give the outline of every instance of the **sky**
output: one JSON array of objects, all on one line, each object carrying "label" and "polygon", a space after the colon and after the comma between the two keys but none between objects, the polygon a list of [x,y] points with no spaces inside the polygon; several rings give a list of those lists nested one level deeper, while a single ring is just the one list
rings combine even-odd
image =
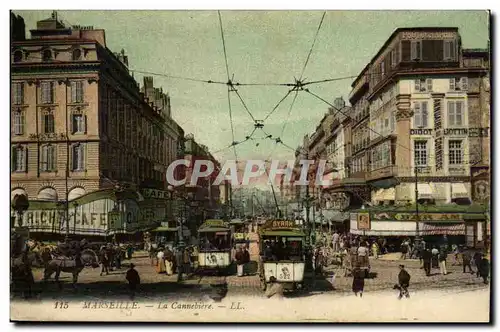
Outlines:
[{"label": "sky", "polygon": [[[123,48],[129,59],[129,69],[183,77],[225,82],[227,78],[219,19],[216,11],[116,11],[58,11],[58,17],[68,25],[92,26],[105,30],[107,47],[117,53]],[[443,26],[458,27],[464,48],[486,48],[489,34],[489,17],[486,11],[327,11],[303,76],[307,80],[357,76],[397,27]],[[235,83],[293,83],[295,78],[299,78],[322,16],[323,11],[221,11],[229,72]],[[184,128],[186,134],[193,133],[196,141],[209,147],[210,151],[221,161],[234,158],[233,148],[222,150],[233,142],[230,123],[227,86],[154,76],[154,84],[170,94],[173,118]],[[263,124],[265,132],[279,138],[287,145],[294,148],[301,144],[304,135],[312,133],[329,108],[328,104],[304,92],[299,92],[293,107],[290,112],[293,94],[289,95]],[[237,88],[248,109],[257,120],[263,119],[287,93],[289,88],[284,86],[242,86]],[[252,139],[236,146],[238,160],[263,159],[294,160],[294,151],[269,139],[259,139],[266,135],[258,129]],[[254,124],[235,92],[231,92],[231,102],[235,141],[241,141],[254,130]],[[332,103],[335,98],[342,97],[347,101],[353,78],[308,86],[312,92]],[[28,30],[36,27],[36,21],[50,17],[51,11],[13,11],[24,17]],[[142,84],[142,74],[134,73],[135,78]],[[285,122],[285,132],[280,135]]]}]

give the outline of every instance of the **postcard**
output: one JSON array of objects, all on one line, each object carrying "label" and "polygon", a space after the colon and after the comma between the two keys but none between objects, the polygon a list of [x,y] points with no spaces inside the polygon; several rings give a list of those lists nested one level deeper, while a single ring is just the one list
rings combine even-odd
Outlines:
[{"label": "postcard", "polygon": [[310,322],[353,323],[490,322],[490,259],[491,240],[490,73],[491,69],[490,18],[489,11],[215,11],[103,11],[13,10],[10,14],[11,33],[10,192],[10,317],[12,322]]}]

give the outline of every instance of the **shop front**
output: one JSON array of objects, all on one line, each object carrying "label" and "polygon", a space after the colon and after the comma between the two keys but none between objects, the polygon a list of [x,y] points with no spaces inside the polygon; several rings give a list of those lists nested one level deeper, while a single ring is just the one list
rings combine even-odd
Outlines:
[{"label": "shop front", "polygon": [[447,206],[441,207],[435,206],[419,207],[418,215],[414,208],[393,207],[379,207],[351,212],[350,225],[350,232],[359,235],[370,236],[395,237],[399,238],[420,236],[430,243],[438,242],[445,234],[451,243],[464,244],[470,247],[480,247],[484,245],[486,230],[486,216],[483,206],[472,205],[468,206]]},{"label": "shop front", "polygon": [[[42,240],[58,240],[67,235],[73,238],[98,238],[115,237],[118,241],[135,239],[137,234],[137,240],[141,242],[142,232],[157,227],[165,218],[165,204],[163,200],[153,199],[146,199],[141,195],[134,192],[121,193],[119,200],[113,190],[101,190],[84,195],[68,202],[61,202],[34,200],[30,201],[29,209],[22,214],[22,225],[28,228],[32,237]],[[11,211],[11,216],[16,217],[15,211]]]}]

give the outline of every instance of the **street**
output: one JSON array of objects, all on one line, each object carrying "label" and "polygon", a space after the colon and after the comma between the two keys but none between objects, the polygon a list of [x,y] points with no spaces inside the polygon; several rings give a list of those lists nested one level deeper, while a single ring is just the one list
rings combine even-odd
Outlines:
[{"label": "street", "polygon": [[[259,278],[256,273],[255,262],[251,263],[254,271],[249,271],[250,275],[241,277],[235,275],[225,276],[195,275],[177,284],[177,275],[169,276],[162,274],[157,274],[145,252],[137,252],[132,260],[141,278],[140,290],[136,296],[137,300],[144,300],[173,297],[181,299],[191,299],[198,298],[210,293],[210,285],[227,282],[228,290],[226,297],[240,296],[265,297],[259,286]],[[449,264],[448,275],[444,276],[440,274],[438,269],[433,269],[431,276],[426,277],[417,260],[396,261],[380,259],[376,260],[371,258],[371,274],[365,281],[365,294],[378,291],[391,290],[396,281],[399,270],[398,265],[403,263],[411,276],[410,292],[437,289],[452,292],[460,292],[466,290],[488,289],[488,286],[483,284],[481,279],[469,273],[462,273],[462,267]],[[121,269],[112,271],[107,275],[99,276],[100,269],[85,268],[79,276],[76,291],[71,287],[71,275],[62,273],[60,279],[64,288],[60,291],[52,278],[38,297],[39,300],[60,298],[71,299],[105,299],[128,298],[127,287],[125,276],[130,261],[125,260]],[[348,297],[351,293],[352,277],[343,277],[335,266],[330,266],[325,272],[323,276],[317,276],[313,285],[311,276],[306,276],[307,289],[301,292],[291,293],[284,295],[290,298],[314,295],[325,294],[341,294]],[[43,269],[35,269],[34,274],[38,289],[42,289]],[[336,277],[334,290],[331,283],[331,274],[335,271]]]}]

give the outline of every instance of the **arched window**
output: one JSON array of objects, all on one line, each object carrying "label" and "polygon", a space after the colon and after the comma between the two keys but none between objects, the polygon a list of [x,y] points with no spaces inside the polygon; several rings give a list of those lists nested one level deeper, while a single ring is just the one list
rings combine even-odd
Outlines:
[{"label": "arched window", "polygon": [[20,50],[16,50],[14,53],[14,54],[13,58],[14,62],[21,62],[23,58],[23,52]]},{"label": "arched window", "polygon": [[57,197],[57,193],[55,189],[51,187],[47,187],[40,190],[37,197],[39,200],[50,201],[57,201],[58,195]]},{"label": "arched window", "polygon": [[53,56],[52,53],[52,51],[48,49],[47,49],[42,52],[42,57],[43,61],[51,61]]},{"label": "arched window", "polygon": [[76,187],[76,188],[71,189],[69,193],[68,194],[68,200],[70,201],[82,196],[86,194],[86,190],[80,187]]},{"label": "arched window", "polygon": [[82,54],[81,50],[79,49],[74,49],[72,53],[72,60],[75,61],[81,60]]},{"label": "arched window", "polygon": [[26,192],[23,188],[16,188],[11,191],[11,201],[13,200],[16,195],[25,195],[26,197],[28,196]]}]

